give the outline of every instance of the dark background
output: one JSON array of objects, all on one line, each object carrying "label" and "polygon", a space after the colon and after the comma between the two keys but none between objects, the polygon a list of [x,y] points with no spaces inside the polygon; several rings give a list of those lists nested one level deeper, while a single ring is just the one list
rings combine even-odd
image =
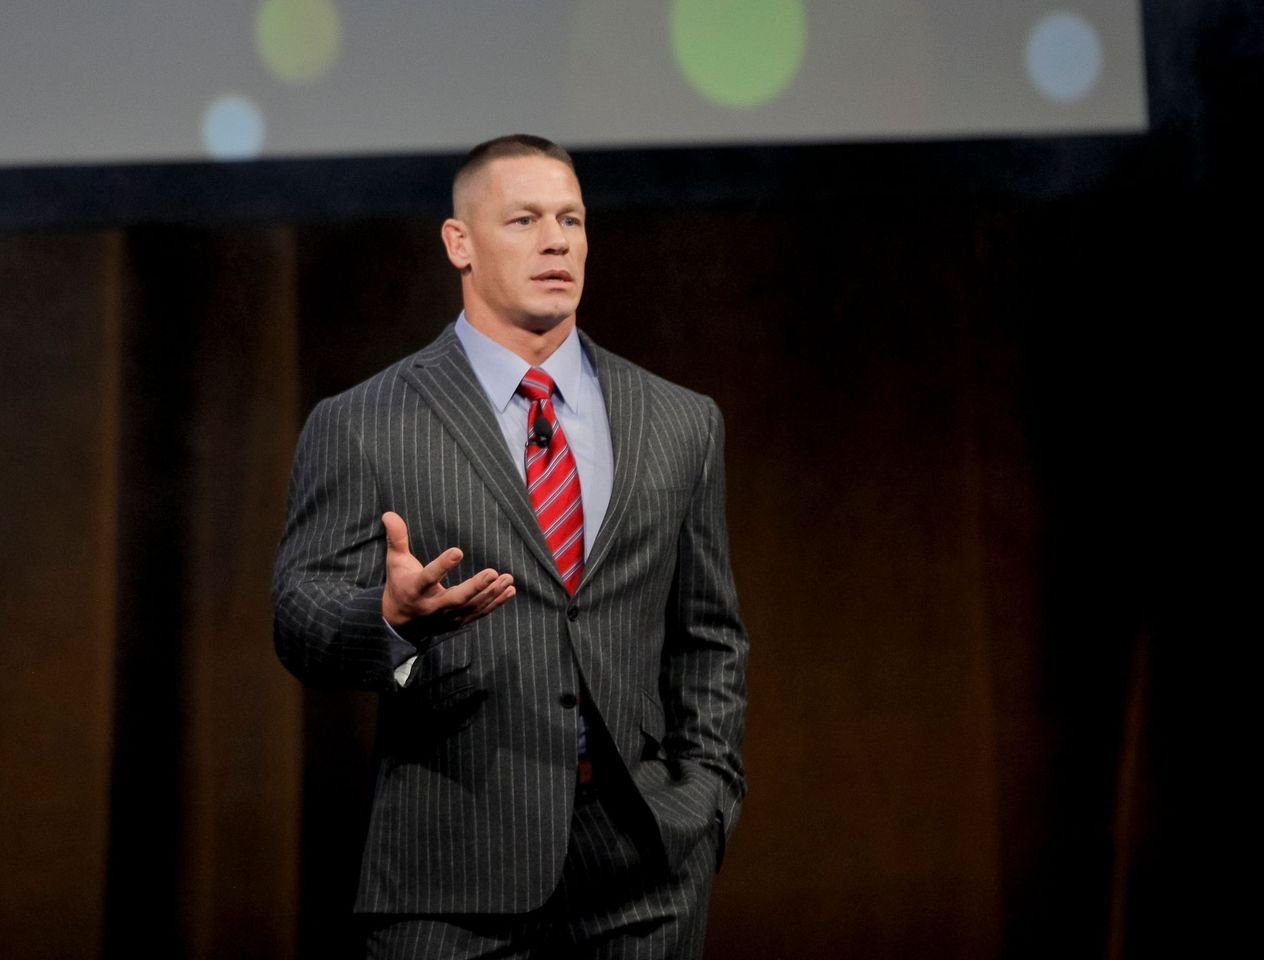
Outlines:
[{"label": "dark background", "polygon": [[[577,156],[590,210],[590,274],[580,321],[599,343],[717,399],[729,420],[729,511],[736,573],[752,644],[747,761],[752,791],[714,896],[709,957],[1146,957],[1178,951],[1214,956],[1226,905],[1202,857],[1234,834],[1227,805],[1208,820],[1188,796],[1218,792],[1205,735],[1222,600],[1220,540],[1246,536],[1230,503],[1252,359],[1244,337],[1259,306],[1264,18],[1257,3],[1146,0],[1150,133],[1126,137],[594,153]],[[453,157],[0,171],[0,405],[3,601],[0,611],[0,947],[6,956],[323,957],[341,954],[370,777],[374,702],[363,695],[303,690],[272,657],[268,584],[296,432],[312,404],[428,341],[459,309],[459,287],[437,241]]]}]

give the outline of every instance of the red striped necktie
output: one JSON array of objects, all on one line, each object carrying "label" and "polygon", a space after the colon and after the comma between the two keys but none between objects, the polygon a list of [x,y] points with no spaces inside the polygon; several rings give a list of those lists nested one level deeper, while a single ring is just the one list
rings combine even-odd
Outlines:
[{"label": "red striped necktie", "polygon": [[575,592],[583,573],[584,528],[579,476],[575,460],[556,415],[552,400],[555,384],[551,377],[541,369],[531,367],[516,391],[530,401],[527,422],[528,436],[525,460],[528,492],[552,556],[569,593]]}]

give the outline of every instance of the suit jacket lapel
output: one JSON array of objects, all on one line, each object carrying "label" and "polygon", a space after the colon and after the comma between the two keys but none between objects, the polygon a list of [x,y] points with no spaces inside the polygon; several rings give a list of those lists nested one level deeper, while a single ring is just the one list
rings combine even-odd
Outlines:
[{"label": "suit jacket lapel", "polygon": [[580,589],[602,563],[618,536],[638,486],[645,432],[647,399],[644,381],[638,370],[598,347],[581,331],[581,341],[594,361],[607,412],[613,451],[614,473],[610,503],[588,559]]},{"label": "suit jacket lapel", "polygon": [[418,390],[432,410],[450,432],[499,502],[522,538],[556,582],[562,583],[522,481],[505,445],[500,427],[453,329],[450,325],[438,338],[416,355],[413,365],[404,371],[403,377]]}]

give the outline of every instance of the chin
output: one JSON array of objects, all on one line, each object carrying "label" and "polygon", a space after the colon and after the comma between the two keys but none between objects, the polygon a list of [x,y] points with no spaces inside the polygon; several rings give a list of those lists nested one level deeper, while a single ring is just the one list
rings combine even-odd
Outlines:
[{"label": "chin", "polygon": [[544,333],[549,331],[573,317],[576,311],[576,304],[558,305],[532,311],[524,319],[524,326],[533,332]]}]

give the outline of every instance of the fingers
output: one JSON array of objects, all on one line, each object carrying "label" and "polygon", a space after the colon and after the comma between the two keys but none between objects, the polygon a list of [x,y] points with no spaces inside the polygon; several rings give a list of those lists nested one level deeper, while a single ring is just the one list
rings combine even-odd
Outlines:
[{"label": "fingers", "polygon": [[398,587],[411,595],[421,595],[441,583],[443,579],[462,559],[464,553],[458,548],[449,548],[425,566],[421,566],[411,552],[407,525],[400,515],[389,510],[381,517],[386,533],[387,550],[386,563],[388,581],[395,577]]},{"label": "fingers", "polygon": [[458,548],[453,547],[446,550],[422,568],[418,576],[418,583],[420,590],[424,592],[434,586],[441,583],[446,576],[463,559],[463,552]]},{"label": "fingers", "polygon": [[510,575],[505,574],[498,578],[477,594],[468,606],[470,612],[463,618],[463,622],[467,623],[485,616],[505,603],[515,595],[516,591]]},{"label": "fingers", "polygon": [[396,512],[388,511],[382,515],[382,521],[385,528],[388,558],[393,555],[397,557],[409,555],[410,551],[407,524]]},{"label": "fingers", "polygon": [[460,592],[460,600],[453,602],[463,623],[467,624],[471,621],[487,615],[514,595],[513,576],[507,573],[496,574],[494,570],[485,570],[450,589],[449,594]]},{"label": "fingers", "polygon": [[467,624],[490,613],[516,594],[511,574],[499,574],[489,568],[452,587],[433,586],[408,605],[408,619],[423,618],[435,625],[437,630],[450,629],[454,626]]}]

